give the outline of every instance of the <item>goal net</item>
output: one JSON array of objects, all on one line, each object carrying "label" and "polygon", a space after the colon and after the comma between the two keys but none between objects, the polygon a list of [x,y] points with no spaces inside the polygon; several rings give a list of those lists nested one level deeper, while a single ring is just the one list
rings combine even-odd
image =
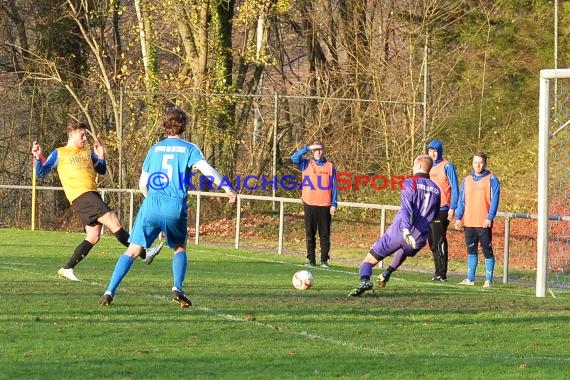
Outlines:
[{"label": "goal net", "polygon": [[570,111],[570,69],[545,69],[540,72],[538,169],[538,216],[536,297],[545,297],[547,290],[553,295],[562,292],[566,293],[570,292]]}]

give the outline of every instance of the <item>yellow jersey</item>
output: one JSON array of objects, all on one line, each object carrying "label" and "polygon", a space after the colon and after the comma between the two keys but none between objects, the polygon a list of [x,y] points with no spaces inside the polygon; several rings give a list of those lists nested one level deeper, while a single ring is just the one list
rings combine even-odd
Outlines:
[{"label": "yellow jersey", "polygon": [[89,146],[79,148],[72,146],[64,146],[53,151],[43,163],[39,159],[36,164],[36,171],[39,178],[43,177],[56,168],[60,178],[61,183],[67,198],[71,203],[82,194],[91,191],[97,191],[96,177],[97,173],[102,174],[106,173],[106,164],[104,160],[100,160],[91,150]]}]

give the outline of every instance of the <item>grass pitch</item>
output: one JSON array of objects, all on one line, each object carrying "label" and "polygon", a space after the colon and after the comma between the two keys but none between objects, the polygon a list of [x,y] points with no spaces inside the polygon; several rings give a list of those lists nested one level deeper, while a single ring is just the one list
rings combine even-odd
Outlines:
[{"label": "grass pitch", "polygon": [[191,309],[182,309],[168,299],[172,283],[170,250],[165,248],[150,267],[137,261],[122,283],[111,307],[100,307],[97,300],[104,291],[122,247],[113,237],[105,236],[76,270],[76,275],[84,281],[77,283],[57,278],[56,272],[64,264],[84,235],[71,233],[2,229],[0,233],[0,379],[73,379],[111,378],[132,379],[228,378],[235,379],[379,378],[408,379],[558,379],[567,377],[570,364],[570,300],[567,296],[539,299],[534,297],[534,287],[497,284],[490,289],[482,289],[480,280],[474,288],[458,285],[453,281],[433,284],[424,273],[397,271],[385,288],[355,299],[346,296],[358,282],[357,267],[334,265],[329,269],[312,268],[317,283],[308,291],[299,291],[292,288],[291,277],[304,261],[295,257],[209,246],[189,246],[189,263],[185,290],[195,304]]}]

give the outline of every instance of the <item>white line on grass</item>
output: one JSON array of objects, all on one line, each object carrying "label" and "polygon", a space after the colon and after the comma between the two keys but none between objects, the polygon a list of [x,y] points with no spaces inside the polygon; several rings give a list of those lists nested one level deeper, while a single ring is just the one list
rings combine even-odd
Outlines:
[{"label": "white line on grass", "polygon": [[[313,267],[305,267],[304,264],[297,264],[286,261],[261,258],[245,256],[237,254],[233,254],[219,253],[220,255],[246,260],[262,262],[279,264],[302,268],[321,270],[323,273],[330,272],[346,274],[352,276],[358,276],[358,271],[353,271],[343,270],[332,268],[322,268],[317,266]],[[403,278],[395,277],[390,280],[397,282],[400,281],[409,283],[413,283],[424,286],[445,287],[456,287],[457,285],[453,283],[448,283],[444,284],[440,283],[425,282],[405,279]],[[13,269],[11,268],[27,265],[32,266],[36,266],[39,264],[24,264],[13,262],[0,262],[0,268],[7,269]],[[513,289],[502,289],[500,290],[508,292],[513,295],[524,297],[534,297],[534,294],[527,294],[519,292]],[[495,288],[491,291],[488,289],[481,289],[482,293],[489,294],[501,288]],[[40,275],[43,273],[33,272],[28,272],[36,275]],[[459,288],[469,291],[463,285]],[[554,297],[555,297],[550,288],[549,290]],[[10,265],[13,267],[3,266],[5,265]]]},{"label": "white line on grass", "polygon": [[27,270],[22,269],[15,266],[10,266],[0,265],[0,269],[4,269],[14,271],[27,273],[37,275],[45,275],[45,273],[41,272],[34,272]]},{"label": "white line on grass", "polygon": [[[328,342],[338,346],[346,347],[353,350],[361,352],[364,351],[381,355],[397,355],[397,353],[383,351],[378,348],[365,345],[361,345],[330,337],[323,336],[305,331],[293,331],[285,327],[277,327],[271,324],[260,322],[256,320],[251,320],[231,314],[224,313],[207,307],[197,306],[192,306],[192,310],[196,310],[212,316],[221,318],[233,322],[252,324],[256,326],[268,329],[283,334],[308,338],[312,340]],[[532,356],[520,356],[495,353],[487,356],[494,359],[517,360],[544,360],[570,362],[570,358],[558,357]],[[458,358],[470,358],[471,354],[449,354],[442,352],[432,352],[428,354],[433,357]],[[159,296],[154,297],[169,301],[169,297]]]},{"label": "white line on grass", "polygon": [[[247,323],[283,334],[302,337],[317,341],[321,341],[348,348],[357,351],[364,351],[381,355],[396,355],[396,353],[390,353],[371,346],[361,345],[331,337],[323,336],[305,331],[295,331],[291,330],[286,327],[277,327],[271,324],[257,321],[215,310],[207,307],[197,306],[192,306],[191,310],[196,310],[209,315],[225,319],[234,322]],[[556,357],[558,358],[539,356],[523,356],[507,355],[496,353],[488,356],[496,359],[519,360],[544,360],[570,362],[570,358]],[[465,354],[455,354],[451,355],[443,352],[432,352],[428,354],[433,357],[454,357],[467,358],[471,355]],[[45,276],[45,273],[40,273],[23,270],[14,266],[6,266],[0,264],[0,268],[9,270],[29,273],[31,274]],[[167,302],[173,302],[169,297],[154,295],[143,293],[146,297],[164,300]],[[132,290],[125,286],[122,286],[122,292],[140,295],[138,289]],[[102,284],[95,282],[81,281],[76,284],[83,284],[103,288]],[[290,264],[286,262],[258,259],[261,261]],[[247,257],[236,255],[228,255],[243,258]],[[55,276],[47,276],[52,279]]]},{"label": "white line on grass", "polygon": [[[358,270],[354,271],[342,270],[334,268],[322,268],[318,266],[311,267],[307,267],[303,264],[296,264],[291,262],[285,261],[262,258],[244,256],[237,254],[231,254],[219,253],[219,254],[230,257],[262,262],[279,264],[288,265],[296,267],[301,267],[309,270],[313,270],[315,269],[320,270],[324,273],[329,272],[340,273],[358,277]],[[459,283],[456,284],[452,282],[445,283],[445,284],[429,281],[424,282],[424,281],[411,280],[394,276],[390,281],[400,281],[408,283],[417,284],[422,286],[439,287],[456,287]],[[527,294],[510,289],[510,294],[525,297],[535,297],[531,294]],[[479,288],[482,292],[491,293],[490,289],[485,289]],[[461,285],[461,289],[469,290],[463,285]],[[476,287],[471,289],[478,289]]]},{"label": "white line on grass", "polygon": [[314,340],[328,342],[340,346],[347,347],[356,351],[365,351],[376,354],[387,355],[388,353],[377,348],[363,345],[356,344],[331,337],[327,337],[305,331],[293,331],[286,328],[273,326],[272,324],[260,322],[255,320],[248,320],[243,317],[239,317],[234,315],[228,314],[206,307],[197,307],[193,306],[192,308],[203,312],[209,315],[225,319],[229,321],[252,324],[256,326],[266,328],[277,332],[295,336],[305,337]]},{"label": "white line on grass", "polygon": [[[364,351],[376,354],[387,355],[388,353],[377,348],[363,345],[355,344],[351,342],[323,336],[305,331],[294,331],[281,327],[275,327],[274,325],[253,320],[248,320],[243,317],[225,313],[207,307],[197,306],[192,306],[192,310],[196,310],[212,316],[222,318],[226,320],[235,322],[248,323],[271,330],[276,332],[283,333],[294,336],[305,337],[312,340],[328,342],[338,346],[347,347],[356,351]],[[31,273],[35,275],[42,275],[42,273],[35,273],[12,267],[0,266],[0,268],[17,271]],[[79,283],[92,286],[103,287],[100,283],[84,281],[80,281]],[[137,291],[131,291],[128,287],[123,285],[121,288],[121,292],[133,294],[137,294]],[[150,297],[160,299],[171,302],[169,297],[144,294]],[[285,262],[270,261],[273,262],[286,264]]]}]

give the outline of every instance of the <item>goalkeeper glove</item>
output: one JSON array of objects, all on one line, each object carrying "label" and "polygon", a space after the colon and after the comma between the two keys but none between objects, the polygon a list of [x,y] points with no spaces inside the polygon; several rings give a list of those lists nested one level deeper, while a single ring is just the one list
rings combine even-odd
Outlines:
[{"label": "goalkeeper glove", "polygon": [[417,245],[414,237],[413,237],[408,229],[404,229],[402,230],[404,241],[414,249],[418,248],[417,247]]}]

